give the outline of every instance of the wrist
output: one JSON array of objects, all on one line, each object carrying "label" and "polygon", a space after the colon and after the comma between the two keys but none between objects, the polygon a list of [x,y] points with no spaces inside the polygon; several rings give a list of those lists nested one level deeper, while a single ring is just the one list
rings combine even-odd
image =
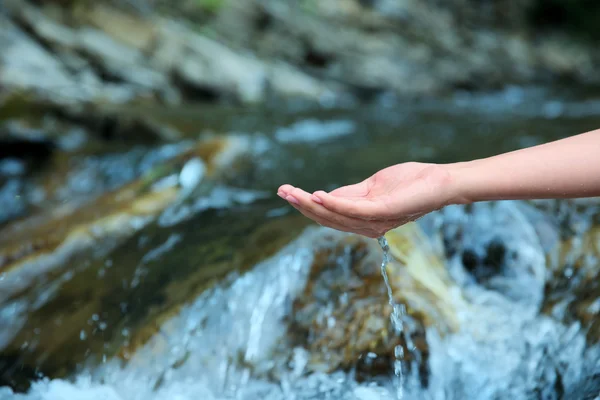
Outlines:
[{"label": "wrist", "polygon": [[473,179],[472,179],[477,169],[477,161],[470,161],[466,162],[460,162],[445,165],[450,177],[449,194],[450,199],[447,205],[462,205],[471,204],[477,201],[474,193],[472,189],[473,185],[471,183]]}]

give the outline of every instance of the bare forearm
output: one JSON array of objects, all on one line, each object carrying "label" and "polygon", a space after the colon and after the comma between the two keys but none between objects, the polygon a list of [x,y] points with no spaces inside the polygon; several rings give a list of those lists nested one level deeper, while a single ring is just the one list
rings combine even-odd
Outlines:
[{"label": "bare forearm", "polygon": [[457,198],[456,202],[463,203],[490,200],[569,198],[591,197],[600,196],[600,129],[560,140],[483,159],[448,165],[456,190]]}]

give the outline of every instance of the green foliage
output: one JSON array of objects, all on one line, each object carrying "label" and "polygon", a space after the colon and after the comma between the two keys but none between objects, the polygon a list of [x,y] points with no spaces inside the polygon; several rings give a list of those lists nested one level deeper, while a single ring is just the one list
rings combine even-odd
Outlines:
[{"label": "green foliage", "polygon": [[211,13],[215,13],[219,11],[225,4],[226,0],[196,0],[197,3],[199,7],[206,11]]}]

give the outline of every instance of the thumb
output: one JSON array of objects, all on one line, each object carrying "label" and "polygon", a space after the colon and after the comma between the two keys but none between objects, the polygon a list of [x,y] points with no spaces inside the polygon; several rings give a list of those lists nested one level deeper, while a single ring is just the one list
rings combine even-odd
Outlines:
[{"label": "thumb", "polygon": [[359,183],[351,185],[344,186],[334,190],[329,193],[333,196],[344,197],[364,197],[368,194],[369,190],[368,179]]}]

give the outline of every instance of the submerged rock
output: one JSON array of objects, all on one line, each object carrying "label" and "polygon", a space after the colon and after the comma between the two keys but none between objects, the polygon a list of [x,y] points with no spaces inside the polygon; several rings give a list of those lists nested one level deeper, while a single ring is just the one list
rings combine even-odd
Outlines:
[{"label": "submerged rock", "polygon": [[[0,305],[0,322],[5,314],[13,330],[2,344],[0,354],[13,358],[14,366],[21,365],[37,369],[41,374],[51,377],[63,377],[84,367],[90,367],[115,357],[127,361],[150,339],[164,334],[164,323],[180,312],[182,306],[196,298],[204,291],[233,273],[245,271],[276,252],[295,237],[307,222],[297,217],[284,217],[271,220],[264,220],[264,213],[273,205],[263,204],[249,210],[237,209],[222,212],[210,210],[194,215],[178,224],[166,228],[150,223],[127,238],[117,238],[111,243],[98,244],[95,249],[66,260],[60,271],[56,270],[38,276],[38,281]],[[20,376],[20,369],[8,369],[5,378]],[[6,274],[4,282],[14,282],[15,274]],[[25,307],[20,308],[10,307],[17,302]],[[200,224],[204,230],[195,229]]]},{"label": "submerged rock", "polygon": [[387,268],[395,302],[406,306],[407,314],[404,327],[408,336],[398,335],[391,324],[387,292],[380,270],[382,254],[376,242],[356,237],[348,237],[333,248],[320,250],[316,255],[311,269],[308,283],[302,294],[294,301],[290,317],[289,339],[293,345],[306,348],[311,356],[306,370],[315,371],[354,370],[359,380],[381,375],[386,376],[393,375],[396,346],[402,346],[410,369],[416,368],[423,385],[427,386],[428,372],[428,348],[425,336],[425,329],[431,326],[443,334],[457,330],[459,326],[455,305],[464,304],[460,296],[453,293],[456,289],[446,271],[440,247],[435,245],[435,240],[423,234],[417,224],[410,224],[387,233],[393,259]]},{"label": "submerged rock", "polygon": [[[6,225],[0,229],[0,323],[4,328],[0,334],[0,357],[53,376],[64,375],[85,361],[115,354],[123,343],[142,343],[160,316],[169,312],[232,269],[242,269],[292,238],[284,231],[265,246],[263,236],[278,231],[273,222],[267,232],[261,230],[256,218],[263,219],[265,211],[241,224],[210,210],[251,203],[263,197],[260,193],[240,193],[223,185],[236,163],[247,152],[239,142],[246,143],[241,136],[204,138],[184,151],[146,165],[139,177],[132,176],[111,191],[88,198],[66,198],[38,213]],[[234,225],[249,235],[235,233],[240,240],[229,242],[222,235],[210,236],[220,227],[227,229]],[[188,245],[195,256],[176,261],[172,249]],[[202,211],[209,212],[201,219],[204,226],[199,238],[194,238],[192,223]],[[4,367],[3,379],[17,379],[20,369],[15,366]],[[233,260],[233,242],[246,252]],[[171,254],[170,259],[174,264],[158,262],[164,254]],[[189,227],[179,234],[170,230],[183,224]],[[240,244],[241,240],[261,250],[257,253]],[[175,272],[170,265],[178,265]]]},{"label": "submerged rock", "polygon": [[[185,151],[166,152],[162,157],[158,156],[142,159],[129,176],[123,168],[123,163],[107,163],[107,168],[119,170],[122,179],[104,187],[109,193],[93,192],[93,188],[85,188],[81,192],[89,196],[77,197],[77,190],[68,189],[61,197],[60,192],[71,179],[57,181],[61,175],[53,177],[51,169],[46,189],[48,199],[58,198],[53,208],[47,203],[43,211],[3,228],[0,243],[0,271],[21,270],[34,256],[35,264],[44,263],[45,256],[63,248],[69,254],[76,251],[80,243],[84,248],[102,238],[125,233],[130,227],[134,232],[145,225],[146,217],[155,217],[176,201],[181,199],[180,190],[188,197],[195,188],[190,183],[197,185],[203,180],[205,173],[212,180],[225,176],[236,160],[245,153],[236,136],[204,139]],[[187,176],[185,182],[177,178],[191,161],[205,165],[202,176],[196,177]],[[77,175],[72,178],[79,186],[86,178],[93,187],[95,178]],[[89,170],[95,174],[102,173],[102,165],[94,164]],[[119,176],[111,171],[106,171],[106,177]],[[83,158],[88,163],[90,158]]]}]

